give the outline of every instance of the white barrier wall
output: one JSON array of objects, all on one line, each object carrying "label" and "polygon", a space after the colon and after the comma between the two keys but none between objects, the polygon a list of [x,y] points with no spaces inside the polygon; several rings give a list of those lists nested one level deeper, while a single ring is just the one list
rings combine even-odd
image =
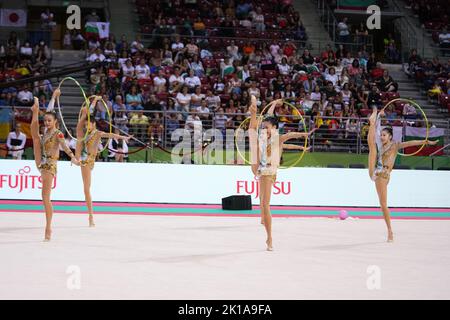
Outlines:
[{"label": "white barrier wall", "polygon": [[[199,203],[214,204],[221,203],[221,197],[237,194],[252,194],[254,204],[259,202],[257,183],[248,166],[223,166],[123,163],[100,163],[95,164],[91,189],[94,201],[121,202]],[[355,169],[306,168],[293,168],[286,170],[279,170],[277,182],[275,185],[271,203],[277,205],[336,206],[378,206],[378,201],[374,184],[369,178],[367,170]],[[450,208],[450,172],[438,171],[394,170],[392,174],[389,189],[388,204],[393,207],[433,207]],[[0,160],[0,199],[40,199],[40,177],[33,161]],[[80,201],[84,200],[82,180],[79,166],[71,166],[69,162],[61,161],[58,165],[58,173],[52,195],[52,200],[71,200]]]}]

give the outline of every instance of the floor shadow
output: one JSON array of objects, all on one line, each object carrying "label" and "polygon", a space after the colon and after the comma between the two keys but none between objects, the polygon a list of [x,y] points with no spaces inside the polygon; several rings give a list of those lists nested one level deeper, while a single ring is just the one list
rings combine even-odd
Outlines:
[{"label": "floor shadow", "polygon": [[193,262],[201,263],[205,260],[224,257],[238,255],[244,255],[253,253],[257,253],[266,252],[263,250],[250,250],[248,251],[228,252],[224,253],[212,254],[201,254],[187,255],[167,257],[161,257],[151,258],[140,260],[130,260],[125,262],[130,263],[149,262],[166,263],[172,263]]},{"label": "floor shadow", "polygon": [[360,243],[348,244],[344,244],[328,245],[324,246],[310,247],[306,249],[319,250],[341,250],[354,248],[368,246],[372,245],[376,245],[384,243],[384,242],[379,241],[381,242],[374,242]]}]

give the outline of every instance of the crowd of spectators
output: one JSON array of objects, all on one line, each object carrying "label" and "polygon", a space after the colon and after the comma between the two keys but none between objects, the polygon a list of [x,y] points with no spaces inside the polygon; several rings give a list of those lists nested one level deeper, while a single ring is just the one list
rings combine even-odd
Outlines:
[{"label": "crowd of spectators", "polygon": [[[28,40],[23,40],[18,38],[16,32],[12,31],[7,41],[0,44],[0,82],[9,82],[29,77],[37,76],[47,73],[51,60],[51,51],[46,43],[42,40],[33,47]],[[31,84],[25,84],[18,87],[14,86],[2,89],[0,89],[0,106],[29,106],[33,101],[33,96],[37,96],[40,100],[44,102],[48,100],[52,93],[53,89],[49,80],[42,80]]]},{"label": "crowd of spectators", "polygon": [[427,93],[429,100],[434,103],[437,103],[439,111],[446,114],[450,113],[450,59],[445,62],[442,62],[436,57],[430,60],[426,59],[422,59],[416,50],[412,50],[408,60],[408,67],[406,71],[407,74],[418,82],[422,84],[424,89]]}]

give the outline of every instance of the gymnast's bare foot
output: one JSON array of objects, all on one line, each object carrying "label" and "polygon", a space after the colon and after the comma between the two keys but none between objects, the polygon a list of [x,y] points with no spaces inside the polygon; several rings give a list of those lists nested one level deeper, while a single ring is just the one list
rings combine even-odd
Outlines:
[{"label": "gymnast's bare foot", "polygon": [[51,239],[52,230],[50,228],[46,228],[45,231],[45,235],[44,242],[49,242]]},{"label": "gymnast's bare foot", "polygon": [[95,227],[94,218],[91,214],[89,217],[89,227]]},{"label": "gymnast's bare foot", "polygon": [[388,237],[387,242],[391,243],[394,242],[394,236],[392,231],[389,231],[388,233]]},{"label": "gymnast's bare foot", "polygon": [[267,247],[267,251],[273,251],[272,239],[271,238],[266,241]]}]

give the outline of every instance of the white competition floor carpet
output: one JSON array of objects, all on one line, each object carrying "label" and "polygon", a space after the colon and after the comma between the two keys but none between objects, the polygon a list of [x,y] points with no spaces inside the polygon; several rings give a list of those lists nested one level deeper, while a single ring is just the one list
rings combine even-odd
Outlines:
[{"label": "white competition floor carpet", "polygon": [[386,243],[385,224],[381,219],[349,219],[344,221],[328,218],[274,218],[274,252],[265,251],[265,233],[257,217],[160,216],[146,215],[96,215],[96,228],[87,228],[87,216],[78,214],[54,214],[53,241],[42,243],[44,219],[43,213],[0,212],[0,299],[450,299],[450,220],[392,220],[396,239],[394,243]]}]

